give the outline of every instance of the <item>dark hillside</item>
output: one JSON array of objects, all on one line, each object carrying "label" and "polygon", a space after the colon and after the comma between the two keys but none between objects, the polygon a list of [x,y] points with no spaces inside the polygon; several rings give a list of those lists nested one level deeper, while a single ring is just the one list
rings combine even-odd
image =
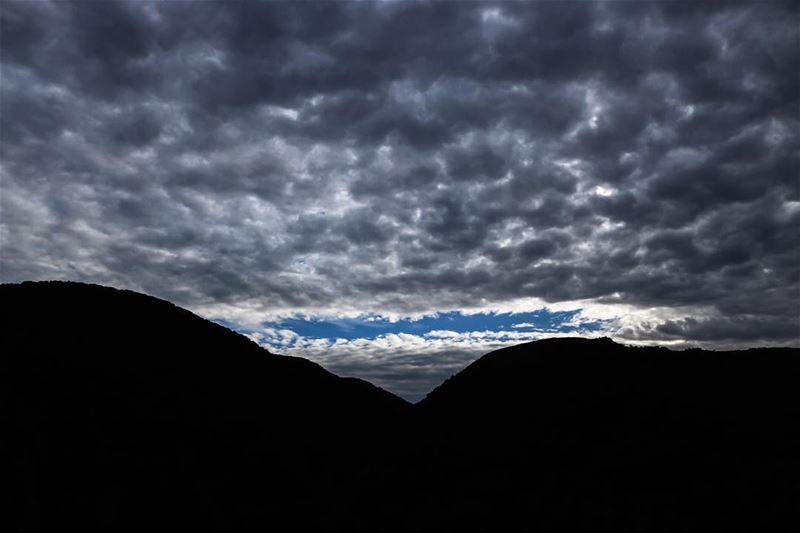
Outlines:
[{"label": "dark hillside", "polygon": [[83,284],[50,282],[0,286],[2,308],[0,342],[0,386],[8,438],[3,442],[4,456],[10,459],[19,530],[52,531],[79,525],[81,530],[146,530],[159,523],[158,530],[241,530],[258,524],[292,522],[301,527],[334,526],[379,506],[369,506],[373,484],[384,481],[374,475],[387,447],[386,432],[409,404],[363,381],[339,378],[307,360],[270,354],[244,337],[161,300],[128,291]]},{"label": "dark hillside", "polygon": [[415,407],[362,380],[338,377],[307,360],[270,354],[244,337],[161,300],[136,293],[83,284],[52,282],[0,286],[0,402],[3,479],[10,490],[11,531],[162,531],[566,531],[795,531],[800,519],[800,350],[765,349],[731,352],[626,347],[605,339],[550,339],[499,350],[486,355],[441,385]]},{"label": "dark hillside", "polygon": [[[420,454],[435,465],[425,482],[432,496],[419,515],[431,514],[431,505],[439,505],[439,525],[481,527],[496,525],[500,516],[509,528],[514,523],[528,524],[530,530],[679,531],[731,531],[782,530],[786,518],[797,520],[800,507],[800,353],[790,349],[763,349],[733,352],[683,351],[626,347],[607,339],[573,339],[542,340],[489,353],[440,386],[416,406],[428,436]],[[443,506],[434,495],[452,493]]]}]

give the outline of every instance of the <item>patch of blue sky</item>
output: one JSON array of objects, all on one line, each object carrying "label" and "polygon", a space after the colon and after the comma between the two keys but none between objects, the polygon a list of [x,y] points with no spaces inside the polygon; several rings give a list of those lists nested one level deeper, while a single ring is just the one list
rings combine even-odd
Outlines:
[{"label": "patch of blue sky", "polygon": [[605,323],[601,320],[580,320],[580,309],[565,311],[550,311],[545,308],[533,311],[513,313],[485,313],[467,314],[457,311],[439,313],[416,319],[404,319],[392,321],[379,315],[369,315],[357,318],[337,319],[294,316],[277,321],[263,323],[264,328],[287,329],[302,337],[310,339],[373,339],[383,335],[404,333],[423,336],[431,332],[444,330],[459,333],[466,333],[478,331],[563,333],[600,331]]}]

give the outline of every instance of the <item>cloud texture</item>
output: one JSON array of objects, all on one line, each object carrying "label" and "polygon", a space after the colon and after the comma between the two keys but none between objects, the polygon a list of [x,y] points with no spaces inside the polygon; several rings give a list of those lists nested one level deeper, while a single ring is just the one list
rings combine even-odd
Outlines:
[{"label": "cloud texture", "polygon": [[610,333],[631,341],[677,340],[711,345],[796,344],[800,333],[800,76],[799,15],[792,2],[496,2],[7,2],[0,4],[1,116],[0,275],[3,281],[64,278],[124,286],[164,297],[213,317],[252,323],[296,312],[330,316],[375,313],[410,315],[457,309],[512,310],[516,302],[553,306],[568,302],[648,315],[648,320],[628,320]]}]

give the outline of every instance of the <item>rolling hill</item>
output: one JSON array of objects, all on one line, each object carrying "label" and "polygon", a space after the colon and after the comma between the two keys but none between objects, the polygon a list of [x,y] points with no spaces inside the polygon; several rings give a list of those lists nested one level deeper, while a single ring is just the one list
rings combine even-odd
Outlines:
[{"label": "rolling hill", "polygon": [[525,523],[525,530],[658,531],[780,531],[789,523],[800,524],[800,376],[800,351],[793,349],[758,349],[730,352],[625,347],[608,339],[547,339],[489,353],[441,385],[414,407],[420,412],[422,432],[429,436],[429,445],[419,455],[437,466],[426,484],[434,494],[452,490],[449,511],[422,509],[420,515],[435,514],[443,523],[488,530],[503,522],[507,531]]},{"label": "rolling hill", "polygon": [[92,530],[142,530],[158,524],[158,529],[247,530],[260,524],[296,523],[308,529],[352,522],[352,517],[380,506],[370,503],[382,478],[375,476],[387,446],[388,431],[409,405],[403,400],[360,380],[340,378],[304,359],[273,355],[244,337],[161,300],[128,291],[73,283],[47,282],[0,286],[2,309],[0,342],[3,404],[8,432],[3,447],[10,460],[18,531],[51,531],[73,524]]},{"label": "rolling hill", "polygon": [[47,531],[73,527],[91,531],[178,530],[227,531],[271,530],[392,531],[782,531],[800,508],[800,350],[762,349],[733,352],[626,347],[607,339],[549,339],[508,348],[485,355],[413,405],[362,380],[338,377],[304,359],[271,354],[244,337],[159,299],[127,291],[63,281],[0,286],[0,388],[4,434],[0,439],[11,503],[12,531]]}]

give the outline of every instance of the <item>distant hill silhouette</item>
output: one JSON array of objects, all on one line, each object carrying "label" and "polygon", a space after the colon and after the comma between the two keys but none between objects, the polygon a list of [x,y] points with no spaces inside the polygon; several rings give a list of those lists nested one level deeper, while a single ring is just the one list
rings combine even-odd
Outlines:
[{"label": "distant hill silhouette", "polygon": [[89,531],[195,530],[214,531],[792,531],[800,503],[800,349],[763,349],[733,352],[624,347],[607,339],[550,339],[491,352],[445,382],[415,406],[364,381],[338,377],[307,360],[270,354],[244,337],[161,300],[132,292],[76,283],[46,282],[0,286],[0,396],[4,430],[0,436],[12,531],[82,530]]}]

